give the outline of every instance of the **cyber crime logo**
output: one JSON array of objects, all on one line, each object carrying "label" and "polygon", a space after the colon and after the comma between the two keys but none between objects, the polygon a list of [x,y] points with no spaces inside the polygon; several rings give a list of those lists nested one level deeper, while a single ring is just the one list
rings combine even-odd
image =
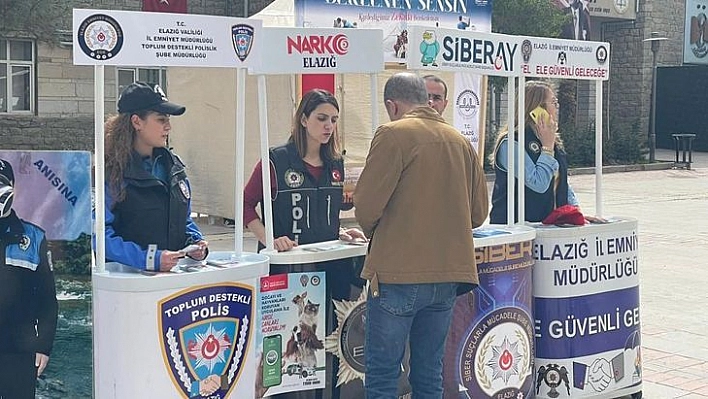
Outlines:
[{"label": "cyber crime logo", "polygon": [[124,39],[123,30],[116,20],[110,16],[103,14],[94,14],[83,20],[79,27],[77,37],[79,46],[86,55],[97,60],[107,60],[112,58],[119,53],[123,45]]},{"label": "cyber crime logo", "polygon": [[485,397],[524,398],[529,396],[532,389],[532,369],[531,358],[532,354],[531,327],[531,318],[522,309],[506,307],[497,309],[485,316],[469,333],[463,345],[464,350],[458,361],[459,379],[467,397]]},{"label": "cyber crime logo", "polygon": [[168,373],[182,398],[205,396],[216,399],[227,398],[239,379],[246,359],[246,354],[251,337],[251,324],[253,317],[253,287],[232,283],[225,283],[186,289],[158,302],[158,321],[160,332],[160,344]]},{"label": "cyber crime logo", "polygon": [[241,62],[245,61],[249,55],[253,45],[254,37],[254,29],[252,26],[245,24],[236,24],[231,27],[231,32],[232,44],[237,57]]}]

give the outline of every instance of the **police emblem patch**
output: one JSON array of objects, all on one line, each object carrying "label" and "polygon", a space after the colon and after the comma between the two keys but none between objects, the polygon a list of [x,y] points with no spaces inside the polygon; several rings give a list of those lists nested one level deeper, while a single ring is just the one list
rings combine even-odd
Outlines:
[{"label": "police emblem patch", "polygon": [[541,152],[541,146],[536,142],[530,142],[528,146],[530,151],[535,154],[537,154]]},{"label": "police emblem patch", "polygon": [[20,239],[19,246],[19,247],[22,251],[26,251],[29,247],[31,243],[29,236],[23,234]]},{"label": "police emblem patch", "polygon": [[237,57],[241,61],[245,61],[250,53],[253,44],[254,36],[254,29],[252,26],[245,24],[237,24],[232,26],[231,33],[233,47]]},{"label": "police emblem patch", "polygon": [[183,398],[203,397],[222,399],[229,396],[240,377],[251,336],[253,312],[253,288],[243,284],[221,284],[187,289],[158,302],[158,323],[160,327],[160,345],[168,372],[176,388]]},{"label": "police emblem patch", "polygon": [[287,169],[284,175],[286,185],[290,188],[297,188],[301,186],[304,182],[304,175],[302,172],[291,169]]},{"label": "police emblem patch", "polygon": [[124,39],[124,35],[121,27],[115,19],[110,16],[103,14],[94,14],[83,20],[78,29],[78,44],[82,51],[88,56],[94,59],[101,60],[107,60],[113,57],[119,53],[123,45]]},{"label": "police emblem patch", "polygon": [[191,198],[191,194],[188,185],[187,185],[185,180],[180,180],[178,184],[179,187],[181,192],[186,199],[190,199]]}]

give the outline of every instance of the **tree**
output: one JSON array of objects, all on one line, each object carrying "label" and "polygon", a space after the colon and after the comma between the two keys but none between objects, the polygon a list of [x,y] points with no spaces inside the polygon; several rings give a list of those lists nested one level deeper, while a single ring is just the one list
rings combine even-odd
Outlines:
[{"label": "tree", "polygon": [[70,2],[59,0],[0,0],[0,35],[14,37],[12,36],[31,38],[51,43],[57,43],[58,39],[56,34],[57,30],[66,29],[64,19],[71,16],[69,5]]}]

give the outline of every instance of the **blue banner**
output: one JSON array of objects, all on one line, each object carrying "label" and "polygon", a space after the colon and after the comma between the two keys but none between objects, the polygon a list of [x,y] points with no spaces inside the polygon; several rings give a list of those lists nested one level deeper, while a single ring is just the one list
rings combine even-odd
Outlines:
[{"label": "blue banner", "polygon": [[629,345],[634,345],[633,337],[640,328],[639,297],[639,286],[625,289],[569,298],[535,298],[534,310],[536,341],[536,357],[547,359],[568,359],[625,348]]}]

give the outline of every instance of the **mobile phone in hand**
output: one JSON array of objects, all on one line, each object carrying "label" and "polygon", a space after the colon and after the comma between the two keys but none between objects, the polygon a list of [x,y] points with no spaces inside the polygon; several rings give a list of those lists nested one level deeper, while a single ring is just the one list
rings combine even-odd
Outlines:
[{"label": "mobile phone in hand", "polygon": [[547,123],[551,120],[550,115],[547,111],[547,110],[540,106],[536,107],[536,108],[529,112],[529,114],[534,123],[538,124],[541,119],[545,123]]}]

